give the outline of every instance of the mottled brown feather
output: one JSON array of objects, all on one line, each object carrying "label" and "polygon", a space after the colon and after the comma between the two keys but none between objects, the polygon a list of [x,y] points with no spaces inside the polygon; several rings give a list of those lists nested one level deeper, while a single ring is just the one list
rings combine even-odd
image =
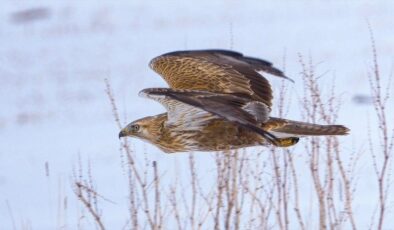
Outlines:
[{"label": "mottled brown feather", "polygon": [[303,122],[271,117],[267,122],[262,125],[263,129],[270,131],[302,136],[303,135],[309,136],[330,135],[347,135],[350,131],[347,127],[340,125],[322,125]]},{"label": "mottled brown feather", "polygon": [[[272,98],[272,92],[269,82],[257,71],[263,71],[283,78],[287,78],[281,71],[273,67],[271,63],[260,59],[244,56],[240,53],[223,50],[202,50],[198,51],[180,51],[165,54],[153,59],[150,64],[151,68],[161,75],[172,89],[146,89],[141,92],[150,98],[163,104],[169,112],[134,121],[121,130],[118,137],[133,136],[146,140],[168,153],[192,151],[214,151],[241,148],[251,146],[270,144],[281,147],[288,147],[296,144],[300,139],[296,136],[320,135],[346,135],[350,130],[340,125],[320,125],[277,118],[269,117]],[[140,128],[135,129],[136,125]]]},{"label": "mottled brown feather", "polygon": [[272,134],[261,128],[255,116],[243,108],[244,105],[251,101],[248,99],[228,94],[221,94],[202,91],[190,90],[177,90],[166,88],[149,88],[141,91],[140,94],[144,95],[158,95],[167,97],[204,110],[212,114],[234,123],[259,134],[275,145],[280,145],[279,139]]},{"label": "mottled brown feather", "polygon": [[146,140],[160,148],[163,151],[167,153],[195,151],[217,151],[235,149],[245,147],[260,145],[268,145],[269,143],[260,135],[254,132],[239,126],[233,123],[220,118],[216,118],[211,120],[199,130],[184,131],[180,130],[174,131],[174,127],[169,127],[164,124],[168,118],[166,113],[155,116],[144,118],[138,121],[148,125],[149,133],[151,136]]},{"label": "mottled brown feather", "polygon": [[239,53],[225,50],[202,50],[200,51],[178,51],[162,55],[153,59],[150,63],[151,68],[161,75],[171,88],[176,89],[183,89],[200,90],[218,93],[228,93],[250,98],[254,100],[262,102],[270,108],[272,104],[272,90],[269,81],[256,71],[264,71],[273,74],[277,76],[286,78],[281,71],[273,67],[271,63],[256,58],[246,57]]}]

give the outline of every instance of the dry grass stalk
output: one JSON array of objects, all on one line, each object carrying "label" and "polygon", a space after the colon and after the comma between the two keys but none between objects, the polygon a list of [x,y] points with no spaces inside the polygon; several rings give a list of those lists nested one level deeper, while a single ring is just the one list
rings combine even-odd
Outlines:
[{"label": "dry grass stalk", "polygon": [[[126,228],[137,229],[143,228],[156,229],[176,228],[181,229],[273,229],[292,229],[295,224],[301,229],[337,229],[348,228],[357,229],[357,221],[353,213],[353,199],[355,195],[354,172],[360,155],[344,154],[337,138],[333,137],[304,139],[305,147],[297,154],[289,150],[271,149],[268,155],[265,147],[262,152],[256,153],[244,151],[228,151],[214,154],[212,165],[202,167],[212,167],[214,176],[212,181],[213,187],[200,182],[200,173],[197,155],[190,153],[188,159],[183,165],[188,165],[187,174],[176,172],[175,179],[169,181],[160,177],[160,169],[155,161],[151,162],[149,154],[145,153],[141,162],[142,156],[135,153],[127,140],[122,141],[121,148],[122,155],[127,161],[126,167],[129,186],[129,205],[130,215]],[[307,65],[300,54],[299,59],[302,70],[302,80],[304,84],[304,94],[301,100],[304,121],[333,124],[336,120],[340,104],[332,86],[329,96],[323,94],[324,89],[319,82],[319,77],[311,60]],[[375,151],[373,152],[374,166],[381,189],[381,203],[387,200],[389,162],[380,165]],[[283,82],[277,96],[279,117],[285,117],[289,109],[290,99],[287,88]],[[106,90],[117,127],[121,126],[115,99],[108,81],[106,79]],[[81,183],[75,187],[89,194],[90,199],[98,196],[93,188]],[[374,76],[380,72],[375,70],[369,79],[376,84],[373,92],[380,92],[379,77]],[[307,183],[311,185],[315,196],[308,196],[303,185]],[[392,142],[387,135],[387,141],[381,144],[387,143],[390,151],[387,158],[391,159]],[[379,223],[383,221],[386,211],[386,205],[380,211]],[[375,108],[379,118],[385,118],[382,108]],[[344,155],[349,156],[349,164],[344,164]],[[310,216],[307,212],[306,203],[311,205]],[[379,106],[384,97],[382,95],[375,105]],[[94,201],[91,207],[93,211],[98,210]],[[187,179],[183,178],[177,174],[187,175]],[[304,172],[309,172],[310,177],[304,176]]]},{"label": "dry grass stalk", "polygon": [[[368,77],[371,94],[374,100],[373,104],[377,118],[380,143],[380,150],[377,154],[372,145],[373,141],[369,135],[370,153],[372,156],[374,169],[378,182],[379,197],[378,220],[378,229],[384,229],[384,222],[387,210],[387,206],[388,192],[390,184],[390,177],[391,173],[389,169],[392,159],[394,140],[394,127],[391,131],[389,129],[387,117],[387,103],[390,97],[391,83],[392,76],[389,76],[386,85],[386,89],[382,89],[383,80],[380,73],[380,69],[378,61],[378,55],[375,43],[373,31],[369,23],[368,25],[370,36],[373,61],[372,72],[368,72]],[[382,157],[383,161],[379,166],[378,157]]]},{"label": "dry grass stalk", "polygon": [[89,161],[88,168],[88,179],[84,179],[81,161],[79,159],[79,164],[78,175],[76,175],[74,171],[73,186],[73,190],[75,194],[91,215],[97,225],[101,230],[105,229],[104,225],[102,221],[100,212],[98,208],[98,204],[97,199],[99,196],[93,184],[93,180],[91,174],[91,169]]},{"label": "dry grass stalk", "polygon": [[[318,199],[320,219],[319,224],[319,229],[333,228],[337,228],[341,226],[345,220],[349,220],[352,229],[356,229],[356,225],[352,211],[353,191],[351,187],[351,182],[347,173],[343,165],[343,160],[341,159],[339,143],[336,137],[316,138],[311,137],[311,142],[306,144],[305,149],[311,156],[310,165],[313,181]],[[336,120],[336,115],[339,108],[339,104],[335,104],[335,96],[333,87],[331,90],[331,94],[328,98],[327,102],[324,101],[322,95],[323,90],[319,87],[318,80],[320,77],[315,75],[314,68],[311,60],[308,66],[304,63],[302,56],[300,54],[299,59],[302,69],[303,82],[306,82],[304,89],[303,106],[304,115],[306,119],[312,122],[324,122],[328,124],[333,124]],[[334,201],[334,181],[338,181],[344,184],[345,202],[344,208],[346,215],[344,218],[340,218],[342,211],[337,206],[338,202]],[[321,157],[323,152],[326,153],[325,158]],[[340,177],[337,179],[337,172],[339,172]]]},{"label": "dry grass stalk", "polygon": [[195,230],[195,217],[196,205],[197,193],[196,184],[197,176],[196,171],[194,158],[193,154],[190,154],[189,157],[190,176],[191,182],[191,208],[189,216],[191,229]]}]

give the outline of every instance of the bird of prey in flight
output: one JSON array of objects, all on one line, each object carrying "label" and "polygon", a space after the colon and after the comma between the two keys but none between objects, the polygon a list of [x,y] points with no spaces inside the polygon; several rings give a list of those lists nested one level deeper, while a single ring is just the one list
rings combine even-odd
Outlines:
[{"label": "bird of prey in flight", "polygon": [[341,125],[321,125],[289,120],[270,116],[273,96],[271,87],[268,81],[260,72],[265,72],[281,78],[287,78],[282,71],[276,68],[269,62],[257,58],[249,57],[237,52],[225,50],[195,50],[193,51],[179,51],[164,54],[153,59],[150,63],[150,67],[164,78],[170,88],[149,88],[141,91],[140,95],[157,101],[163,105],[168,112],[153,116],[145,117],[130,123],[120,131],[119,138],[127,136],[136,137],[149,142],[167,153],[195,151],[220,151],[260,145],[273,145],[279,147],[288,147],[296,144],[301,136],[336,135],[348,135],[349,129]]}]

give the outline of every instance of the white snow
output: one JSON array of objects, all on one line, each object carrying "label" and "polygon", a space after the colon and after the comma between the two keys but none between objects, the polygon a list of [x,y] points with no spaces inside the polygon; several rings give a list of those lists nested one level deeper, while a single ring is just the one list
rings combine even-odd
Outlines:
[{"label": "white snow", "polygon": [[[298,60],[298,53],[312,57],[315,63],[320,63],[317,69],[319,73],[326,73],[320,81],[330,84],[335,75],[337,92],[342,93],[343,105],[337,122],[349,126],[352,131],[350,136],[341,138],[344,148],[353,151],[363,151],[367,154],[367,126],[375,121],[373,107],[353,104],[352,97],[357,94],[369,94],[367,72],[372,63],[371,49],[367,21],[371,24],[374,31],[382,74],[386,76],[392,71],[394,47],[394,4],[389,1],[366,2],[360,1],[296,1],[189,1],[51,1],[2,1],[0,12],[0,201],[0,229],[12,229],[12,217],[19,228],[24,223],[29,223],[35,229],[52,229],[66,225],[73,230],[77,224],[79,206],[70,188],[73,167],[77,167],[79,155],[84,163],[89,158],[100,193],[117,203],[104,203],[102,209],[106,210],[104,222],[116,230],[124,226],[127,215],[127,183],[122,170],[119,150],[118,129],[113,120],[110,104],[105,92],[104,78],[108,78],[114,91],[123,121],[129,122],[144,116],[160,113],[164,109],[156,102],[137,97],[139,90],[149,87],[166,87],[165,82],[147,66],[150,59],[166,52],[185,49],[230,48],[251,56],[261,57],[274,63],[279,68],[283,68],[283,57],[286,53],[286,74],[295,80],[293,95],[302,96],[301,70]],[[374,175],[359,178],[357,189],[363,191],[356,199],[355,209],[358,214],[365,212],[366,218],[361,221],[366,227],[369,222],[376,200],[368,199],[368,187],[376,187]],[[138,152],[148,151],[151,160],[157,160],[162,167],[173,167],[176,161],[186,160],[188,154],[166,155],[155,148],[137,140],[132,140]],[[33,7],[46,7],[50,10],[49,18],[21,24],[12,23],[11,15],[15,12]],[[68,199],[67,211],[58,210],[60,196]],[[369,156],[364,156],[361,168],[370,168]],[[212,155],[198,154],[199,162]],[[298,112],[290,112],[289,118],[298,118]],[[45,166],[48,162],[50,175],[46,177]],[[393,218],[387,220],[387,226],[394,226]],[[273,80],[274,88],[281,82]],[[394,127],[391,119],[389,126]]]}]

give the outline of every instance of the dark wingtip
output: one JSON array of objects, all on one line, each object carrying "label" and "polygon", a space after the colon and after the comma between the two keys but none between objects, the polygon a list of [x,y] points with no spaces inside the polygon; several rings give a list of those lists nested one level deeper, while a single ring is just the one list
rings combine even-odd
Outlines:
[{"label": "dark wingtip", "polygon": [[282,76],[281,77],[292,82],[293,83],[294,83],[296,82],[292,79],[284,75]]},{"label": "dark wingtip", "polygon": [[283,78],[292,82],[293,83],[295,83],[295,81],[289,77],[288,77],[280,70],[272,66],[271,66],[268,68],[267,68],[261,70],[267,73],[271,74],[278,77]]},{"label": "dark wingtip", "polygon": [[292,79],[288,77],[280,70],[274,67],[272,63],[268,61],[262,59],[251,57],[245,56],[241,59],[243,60],[251,65],[258,71],[262,71],[273,75],[279,77],[286,79],[294,83],[296,82]]}]

